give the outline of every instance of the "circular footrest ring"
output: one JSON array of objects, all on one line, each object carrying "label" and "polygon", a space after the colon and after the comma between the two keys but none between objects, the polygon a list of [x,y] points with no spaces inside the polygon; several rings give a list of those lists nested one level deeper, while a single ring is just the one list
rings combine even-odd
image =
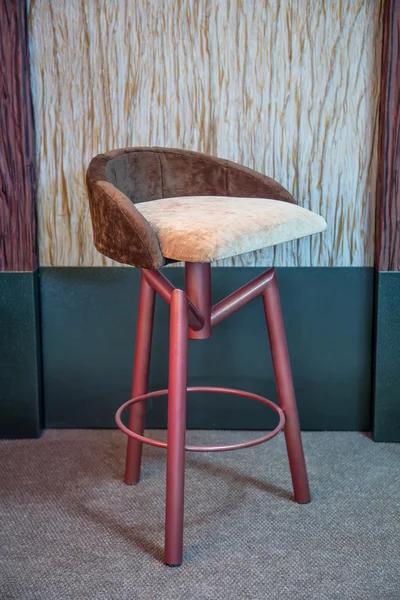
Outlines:
[{"label": "circular footrest ring", "polygon": [[[229,451],[251,447],[265,442],[276,436],[283,428],[285,424],[285,415],[281,408],[268,399],[253,393],[234,389],[204,386],[187,387],[187,392],[207,392],[222,393],[246,397],[250,399],[255,400],[273,409],[279,416],[279,422],[275,429],[264,435],[255,439],[240,443],[222,446],[201,446],[185,445],[185,451],[202,452],[214,452]],[[115,417],[116,423],[119,429],[128,436],[140,442],[157,447],[167,449],[167,443],[145,437],[134,432],[129,429],[122,423],[121,416],[123,411],[130,406],[138,402],[146,401],[151,398],[157,397],[168,394],[168,390],[164,389],[138,396],[124,403],[118,410]]]}]

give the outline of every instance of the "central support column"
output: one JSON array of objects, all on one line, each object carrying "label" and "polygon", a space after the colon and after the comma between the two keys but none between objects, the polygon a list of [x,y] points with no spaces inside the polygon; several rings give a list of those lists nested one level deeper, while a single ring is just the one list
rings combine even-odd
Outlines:
[{"label": "central support column", "polygon": [[189,299],[204,317],[204,324],[202,328],[196,331],[189,327],[189,339],[209,339],[212,333],[211,320],[211,267],[210,263],[185,263],[186,292]]}]

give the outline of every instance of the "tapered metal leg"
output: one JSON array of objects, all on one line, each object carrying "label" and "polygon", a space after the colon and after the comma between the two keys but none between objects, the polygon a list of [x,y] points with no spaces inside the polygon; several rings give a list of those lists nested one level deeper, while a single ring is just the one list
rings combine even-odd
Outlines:
[{"label": "tapered metal leg", "polygon": [[[142,273],[141,277],[135,348],[132,387],[132,398],[147,393],[148,389],[148,381],[151,346],[154,312],[155,296],[155,292]],[[140,473],[142,452],[142,443],[131,438],[128,439],[125,474],[125,483],[130,484],[134,484],[138,482],[140,477]],[[129,421],[129,429],[143,436],[145,418],[145,402],[139,402],[131,406]]]},{"label": "tapered metal leg", "polygon": [[182,290],[174,290],[172,294],[170,309],[169,381],[168,386],[168,418],[167,463],[166,514],[165,539],[165,563],[170,566],[178,566],[182,563],[183,547],[184,488],[184,472],[186,421],[187,356],[188,350],[188,298]]},{"label": "tapered metal leg", "polygon": [[275,274],[272,280],[263,293],[263,300],[269,336],[274,370],[280,406],[285,413],[286,421],[284,430],[295,498],[298,503],[306,503],[310,501],[310,493],[301,436],[298,414],[292,378],[289,358],[278,290]]}]

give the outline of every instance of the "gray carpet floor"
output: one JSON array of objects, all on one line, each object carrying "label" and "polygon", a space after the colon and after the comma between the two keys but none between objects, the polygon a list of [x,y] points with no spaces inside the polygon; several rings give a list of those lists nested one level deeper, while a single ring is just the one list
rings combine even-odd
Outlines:
[{"label": "gray carpet floor", "polygon": [[[299,506],[291,500],[291,486],[283,435],[256,448],[221,454],[187,454],[185,525],[185,562],[181,568],[171,569],[162,564],[164,510],[165,456],[162,450],[146,447],[142,482],[136,486],[126,486],[121,481],[124,460],[125,438],[119,431],[45,431],[41,440],[0,441],[1,484],[0,507],[0,599],[195,600],[199,599],[400,600],[400,444],[376,444],[365,435],[357,433],[304,433],[304,442],[313,496],[311,504]],[[187,434],[192,443],[225,443],[251,438],[249,432],[196,432]],[[165,440],[164,431],[152,434]]]}]

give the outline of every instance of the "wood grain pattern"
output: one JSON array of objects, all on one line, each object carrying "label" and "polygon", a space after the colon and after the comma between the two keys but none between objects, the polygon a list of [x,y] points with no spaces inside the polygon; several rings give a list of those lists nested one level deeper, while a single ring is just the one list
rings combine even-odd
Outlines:
[{"label": "wood grain pattern", "polygon": [[24,0],[0,0],[0,271],[33,271],[37,266],[35,197],[36,193],[35,152],[35,140],[29,72],[29,60],[27,30],[26,5]]},{"label": "wood grain pattern", "polygon": [[383,23],[383,38],[379,130],[379,154],[376,202],[376,239],[375,262],[376,268],[382,271],[400,271],[400,0],[385,0]]},{"label": "wood grain pattern", "polygon": [[381,0],[288,0],[276,1],[240,0],[135,0],[35,0],[29,8],[39,172],[40,256],[44,265],[93,265],[112,264],[94,250],[84,180],[85,169],[93,155],[108,149],[136,145],[158,145],[197,150],[234,160],[274,177],[294,194],[300,205],[322,214],[330,226],[325,234],[219,263],[229,265],[356,266],[373,265],[382,4]]}]

